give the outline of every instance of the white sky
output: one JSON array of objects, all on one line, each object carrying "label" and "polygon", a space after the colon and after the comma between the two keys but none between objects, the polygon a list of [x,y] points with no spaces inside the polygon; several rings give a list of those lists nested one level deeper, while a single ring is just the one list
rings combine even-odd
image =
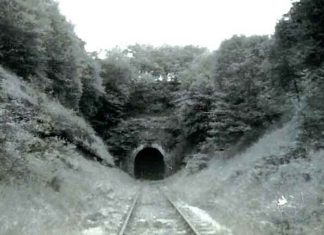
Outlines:
[{"label": "white sky", "polygon": [[273,34],[275,25],[282,15],[288,12],[291,5],[291,0],[56,0],[60,5],[61,12],[75,25],[75,29],[78,36],[86,42],[86,49],[89,51],[99,51],[102,49],[110,49],[117,45],[122,47],[136,43],[145,44],[151,44],[157,46],[165,44],[174,45],[186,45],[190,44],[207,47],[211,49],[217,49],[221,41],[230,37],[235,34],[254,35]]}]

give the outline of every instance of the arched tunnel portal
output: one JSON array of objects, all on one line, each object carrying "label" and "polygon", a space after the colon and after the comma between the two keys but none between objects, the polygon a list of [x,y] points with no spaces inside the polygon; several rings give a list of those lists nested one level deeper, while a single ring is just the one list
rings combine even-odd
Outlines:
[{"label": "arched tunnel portal", "polygon": [[156,148],[152,147],[146,147],[137,153],[134,164],[134,174],[137,179],[154,180],[159,180],[164,178],[166,169],[164,157],[162,153]]}]

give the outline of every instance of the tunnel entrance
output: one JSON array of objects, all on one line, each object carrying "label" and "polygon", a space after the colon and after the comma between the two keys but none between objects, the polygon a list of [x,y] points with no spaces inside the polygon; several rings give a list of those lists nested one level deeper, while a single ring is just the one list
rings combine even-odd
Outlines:
[{"label": "tunnel entrance", "polygon": [[149,147],[141,150],[135,157],[134,170],[135,177],[138,179],[155,180],[159,180],[164,178],[165,168],[164,158],[160,151],[155,148]]}]

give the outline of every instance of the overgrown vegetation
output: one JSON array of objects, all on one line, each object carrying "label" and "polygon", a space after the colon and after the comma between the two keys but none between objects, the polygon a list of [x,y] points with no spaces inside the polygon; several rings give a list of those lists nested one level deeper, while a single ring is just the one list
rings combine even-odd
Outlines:
[{"label": "overgrown vegetation", "polygon": [[56,4],[53,0],[1,1],[0,63],[8,69],[16,73],[36,87],[85,117],[99,134],[109,143],[120,142],[115,135],[111,134],[121,120],[127,121],[127,117],[164,116],[175,116],[179,127],[175,130],[177,142],[189,142],[193,147],[188,151],[197,151],[212,152],[218,150],[226,150],[242,139],[256,139],[261,130],[280,119],[284,113],[293,113],[294,105],[302,107],[300,113],[303,121],[300,140],[309,145],[318,148],[322,137],[319,126],[323,123],[319,101],[322,93],[322,79],[323,23],[322,1],[304,0],[294,3],[292,9],[277,25],[275,35],[270,38],[266,36],[235,36],[223,42],[217,51],[211,52],[206,49],[192,46],[181,47],[165,46],[158,48],[145,45],[135,45],[122,49],[117,48],[107,52],[106,59],[100,60],[93,54],[87,54],[83,47],[83,43],[75,34],[72,27],[59,12]]},{"label": "overgrown vegetation", "polygon": [[[98,160],[107,165],[113,166],[113,161],[103,141],[98,136],[89,124],[88,124],[74,112],[68,109],[56,102],[51,101],[46,95],[32,88],[26,83],[20,80],[14,75],[7,72],[0,66],[0,79],[1,105],[1,132],[4,137],[2,142],[3,146],[2,151],[7,151],[5,145],[10,145],[13,151],[17,151],[17,154],[22,156],[22,159],[25,159],[24,154],[31,152],[36,152],[43,153],[47,151],[46,146],[42,146],[39,140],[47,142],[54,138],[57,138],[65,142],[74,146],[87,157]],[[11,156],[10,161],[19,160],[19,156]],[[27,146],[20,142],[20,138],[27,140]]]},{"label": "overgrown vegetation", "polygon": [[[192,174],[208,166],[209,159],[227,156],[235,148],[241,150],[257,140],[269,126],[294,117],[296,121],[296,144],[280,156],[265,156],[260,167],[271,165],[277,171],[281,165],[288,164],[297,159],[303,161],[319,155],[309,154],[324,148],[324,92],[324,2],[320,0],[302,0],[294,2],[292,8],[278,23],[273,36],[253,36],[235,35],[221,44],[219,49],[212,52],[205,48],[193,46],[169,46],[155,47],[147,45],[131,45],[124,49],[118,48],[107,51],[106,59],[99,59],[96,53],[86,53],[83,41],[76,36],[73,27],[60,13],[56,2],[52,0],[0,0],[0,183],[16,178],[20,181],[32,181],[34,176],[27,166],[31,158],[53,161],[57,155],[64,162],[67,155],[83,156],[99,161],[105,165],[119,164],[138,144],[139,139],[151,140],[148,134],[153,127],[155,135],[160,135],[160,128],[164,131],[160,138],[179,164],[184,161]],[[46,183],[55,191],[60,191],[60,180],[54,177]],[[108,151],[108,147],[114,155],[114,160]]]},{"label": "overgrown vegetation", "polygon": [[59,12],[56,2],[49,0],[12,1],[2,0],[0,10],[0,64],[20,76],[34,86],[85,117],[99,134],[109,143],[118,143],[123,136],[112,135],[113,131],[122,120],[127,121],[128,117],[175,116],[178,127],[174,132],[177,142],[186,142],[193,146],[189,151],[203,151],[207,153],[219,150],[226,150],[243,139],[256,139],[261,130],[280,119],[284,113],[294,113],[294,105],[301,108],[299,114],[302,120],[300,140],[311,148],[320,148],[322,137],[321,128],[324,122],[320,102],[322,93],[323,59],[323,3],[318,0],[303,0],[294,3],[292,9],[277,25],[275,35],[270,38],[266,36],[235,36],[223,42],[217,51],[211,52],[206,49],[192,46],[181,47],[165,46],[158,48],[145,45],[135,45],[122,49],[117,48],[107,52],[106,59],[98,59],[95,54],[87,54],[83,47],[83,43],[75,34],[72,27]]}]

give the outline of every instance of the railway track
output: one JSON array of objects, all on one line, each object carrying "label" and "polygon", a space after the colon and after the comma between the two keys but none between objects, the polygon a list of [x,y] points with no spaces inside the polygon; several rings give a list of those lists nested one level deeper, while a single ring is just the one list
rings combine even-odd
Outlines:
[{"label": "railway track", "polygon": [[135,196],[126,216],[122,226],[119,232],[119,235],[153,235],[157,234],[184,235],[201,235],[224,234],[222,233],[218,233],[207,224],[205,224],[200,221],[196,221],[189,216],[166,194],[164,190],[159,187],[159,184],[148,184],[143,186],[136,196]]}]

